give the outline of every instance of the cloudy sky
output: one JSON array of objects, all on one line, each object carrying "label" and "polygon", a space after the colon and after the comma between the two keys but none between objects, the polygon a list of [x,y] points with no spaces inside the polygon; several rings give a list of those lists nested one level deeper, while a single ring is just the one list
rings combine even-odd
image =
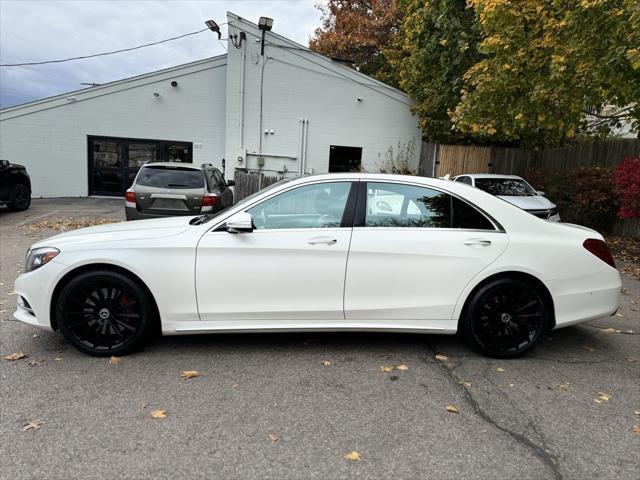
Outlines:
[{"label": "cloudy sky", "polygon": [[[170,0],[70,0],[0,0],[0,64],[44,61],[98,53],[136,46],[202,29],[207,18],[220,23],[226,22],[227,9],[254,22],[262,15],[274,18],[274,31],[305,45],[315,28],[319,27],[321,14],[314,6],[315,0]],[[224,53],[225,49],[212,32],[208,31],[160,45],[109,56],[48,65],[21,67],[0,67],[0,107],[6,107],[82,88],[81,82],[103,83]],[[222,27],[223,37],[226,37],[226,27]]]}]

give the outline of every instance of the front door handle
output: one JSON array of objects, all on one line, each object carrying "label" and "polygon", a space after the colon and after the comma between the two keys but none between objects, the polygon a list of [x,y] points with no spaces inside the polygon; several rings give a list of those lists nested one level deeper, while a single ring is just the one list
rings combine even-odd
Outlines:
[{"label": "front door handle", "polygon": [[480,239],[471,239],[464,241],[464,245],[469,246],[482,247],[486,247],[491,245],[491,241],[490,240]]},{"label": "front door handle", "polygon": [[337,239],[336,238],[328,237],[315,237],[308,240],[308,244],[313,245],[333,245],[337,243]]}]

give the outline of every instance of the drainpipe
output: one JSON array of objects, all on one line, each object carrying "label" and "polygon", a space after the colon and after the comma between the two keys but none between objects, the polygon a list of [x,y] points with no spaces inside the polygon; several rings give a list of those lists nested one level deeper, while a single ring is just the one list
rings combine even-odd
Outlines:
[{"label": "drainpipe", "polygon": [[297,149],[298,155],[298,171],[299,175],[303,175],[303,166],[302,162],[303,160],[302,156],[303,134],[303,120],[304,120],[301,116],[299,119],[299,138],[298,151]]},{"label": "drainpipe", "polygon": [[307,148],[308,130],[308,126],[309,120],[305,117],[303,120],[303,133],[302,156],[303,176],[306,172],[307,168]]},{"label": "drainpipe", "polygon": [[245,55],[246,41],[242,42],[242,38],[241,36],[241,41],[242,43],[240,55],[241,55],[240,78],[240,107],[239,116],[240,138],[240,151],[244,151],[244,108],[245,86]]}]

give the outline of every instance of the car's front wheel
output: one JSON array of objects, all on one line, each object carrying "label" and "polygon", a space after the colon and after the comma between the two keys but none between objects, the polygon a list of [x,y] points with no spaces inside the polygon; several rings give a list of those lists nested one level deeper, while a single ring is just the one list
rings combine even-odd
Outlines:
[{"label": "car's front wheel", "polygon": [[519,279],[501,278],[488,283],[475,292],[470,299],[463,315],[461,324],[462,332],[468,342],[488,355],[499,358],[514,358],[522,355],[538,343],[548,329],[550,321],[549,307],[541,291],[535,286]]},{"label": "car's front wheel", "polygon": [[147,291],[131,278],[119,272],[107,270],[97,270],[82,273],[71,279],[61,290],[56,305],[56,320],[61,332],[77,349],[90,355],[99,356],[123,355],[137,349],[151,334],[156,317],[156,311]]},{"label": "car's front wheel", "polygon": [[26,185],[20,184],[16,184],[11,192],[10,202],[8,204],[9,209],[12,211],[23,211],[28,209],[30,205],[31,201],[31,197],[29,189]]}]

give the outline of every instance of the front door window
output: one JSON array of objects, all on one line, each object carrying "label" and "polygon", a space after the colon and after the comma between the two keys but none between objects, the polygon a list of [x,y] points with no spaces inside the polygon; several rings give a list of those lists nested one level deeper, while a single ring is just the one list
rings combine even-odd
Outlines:
[{"label": "front door window", "polygon": [[333,182],[304,186],[290,190],[267,200],[248,210],[252,216],[257,229],[328,228],[340,227],[347,202],[351,185],[351,182]]}]

